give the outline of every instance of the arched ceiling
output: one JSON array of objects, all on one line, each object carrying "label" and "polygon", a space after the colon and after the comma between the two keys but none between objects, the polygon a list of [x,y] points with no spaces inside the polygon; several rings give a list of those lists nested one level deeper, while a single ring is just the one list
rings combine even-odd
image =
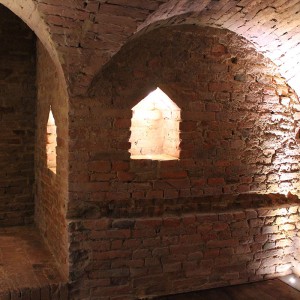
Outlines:
[{"label": "arched ceiling", "polygon": [[4,5],[9,9],[21,19],[33,30],[44,46],[47,50],[57,68],[59,76],[61,77],[66,88],[66,84],[62,67],[54,44],[50,35],[49,30],[42,18],[37,8],[35,0],[0,0],[0,4]]},{"label": "arched ceiling", "polygon": [[61,63],[70,88],[73,95],[84,95],[92,80],[102,68],[119,49],[133,37],[157,27],[181,23],[193,23],[205,26],[211,26],[228,29],[244,37],[253,43],[257,50],[261,52],[278,66],[281,73],[296,92],[300,95],[300,20],[299,16],[300,8],[300,0],[140,0],[0,0],[0,2],[9,8],[26,22],[36,33],[51,54],[56,63]]},{"label": "arched ceiling", "polygon": [[228,29],[242,36],[254,44],[257,50],[269,58],[279,67],[279,71],[299,96],[300,92],[300,1],[296,0],[243,0],[239,1],[233,0],[207,0],[203,1],[191,0],[172,0],[163,5],[140,26],[138,30],[145,31],[147,27],[160,26],[164,24],[191,23]]},{"label": "arched ceiling", "polygon": [[[85,93],[95,75],[101,68],[126,42],[136,31],[139,26],[154,12],[163,4],[169,0],[59,0],[35,0],[38,9],[43,16],[45,21],[50,29],[52,38],[60,55],[60,58],[73,95],[81,95]],[[18,1],[16,0],[6,0],[9,1]]]}]

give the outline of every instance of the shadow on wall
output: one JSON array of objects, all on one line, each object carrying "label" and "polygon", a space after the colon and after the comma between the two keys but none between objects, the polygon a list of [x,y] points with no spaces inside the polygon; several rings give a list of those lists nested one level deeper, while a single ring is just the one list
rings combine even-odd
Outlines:
[{"label": "shadow on wall", "polygon": [[0,37],[1,41],[0,58],[0,83],[1,87],[0,102],[0,189],[0,227],[5,226],[13,226],[29,224],[33,222],[34,206],[33,183],[34,185],[34,149],[35,127],[36,103],[36,90],[35,81],[36,77],[35,52],[35,36],[29,28],[8,10],[0,4]]},{"label": "shadow on wall", "polygon": [[36,170],[36,190],[35,199],[36,203],[35,216],[35,222],[59,264],[63,275],[68,279],[68,239],[66,215],[67,213],[68,188],[68,167],[69,163],[68,158],[68,137],[69,133],[68,120],[68,96],[57,69],[43,45],[38,41],[37,46],[37,86],[38,90],[37,113],[36,152],[35,158]]},{"label": "shadow on wall", "polygon": [[[1,175],[0,192],[0,226],[25,225],[33,223],[39,228],[60,266],[60,270],[67,279],[68,273],[68,247],[66,217],[66,210],[68,178],[67,140],[68,128],[68,99],[63,76],[54,64],[49,55],[29,27],[4,6],[0,5],[0,35],[2,43],[0,51],[0,83],[3,88],[0,97],[0,123],[1,127],[0,156]],[[53,181],[53,172],[48,170],[47,165],[46,145],[47,139],[47,123],[50,102],[52,105],[59,125],[58,156],[64,158]],[[48,154],[48,163],[51,155],[51,169],[56,155]],[[53,124],[48,126],[48,130],[53,134],[55,129]],[[56,139],[49,136],[48,143],[55,144]],[[24,15],[28,12],[25,8]]]}]

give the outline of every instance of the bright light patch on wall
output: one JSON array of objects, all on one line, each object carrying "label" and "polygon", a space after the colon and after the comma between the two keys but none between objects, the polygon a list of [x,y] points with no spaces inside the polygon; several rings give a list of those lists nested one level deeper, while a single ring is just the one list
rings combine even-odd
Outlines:
[{"label": "bright light patch on wall", "polygon": [[132,159],[172,160],[179,158],[179,134],[180,108],[160,89],[158,88],[140,101],[137,105],[132,108],[133,114],[131,121],[131,138],[130,136],[131,147],[130,151]]},{"label": "bright light patch on wall", "polygon": [[56,159],[57,153],[56,155],[57,139],[57,129],[52,111],[50,106],[50,110],[47,125],[47,137],[46,146],[47,162],[47,166],[50,170],[56,174]]},{"label": "bright light patch on wall", "polygon": [[300,291],[300,279],[297,275],[293,274],[289,274],[291,275],[288,275],[278,278],[287,284],[291,286],[299,291]]}]

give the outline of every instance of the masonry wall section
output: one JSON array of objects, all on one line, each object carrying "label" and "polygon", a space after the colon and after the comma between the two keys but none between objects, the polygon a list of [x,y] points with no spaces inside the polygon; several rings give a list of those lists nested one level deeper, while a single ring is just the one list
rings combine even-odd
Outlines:
[{"label": "masonry wall section", "polygon": [[[180,217],[172,216],[167,217],[118,219],[105,218],[100,220],[88,220],[71,224],[73,228],[77,228],[73,235],[72,243],[80,246],[77,250],[85,251],[89,259],[89,264],[85,266],[83,276],[79,284],[73,290],[71,295],[73,299],[140,299],[157,296],[243,283],[277,277],[291,273],[295,263],[294,253],[299,251],[299,238],[297,234],[299,227],[299,205],[278,206],[274,208],[249,209],[217,213],[185,214]],[[82,243],[83,236],[86,242]]]},{"label": "masonry wall section", "polygon": [[22,225],[32,223],[33,219],[34,205],[33,189],[34,177],[34,143],[35,127],[36,105],[36,93],[35,80],[36,76],[35,67],[35,37],[32,31],[17,17],[6,8],[0,5],[0,38],[1,42],[0,55],[0,87],[1,91],[0,96],[0,226]]},{"label": "masonry wall section", "polygon": [[[153,31],[131,42],[116,55],[95,80],[90,91],[90,98],[75,98],[71,100],[72,109],[70,133],[71,145],[70,151],[77,155],[70,159],[70,202],[68,215],[70,219],[70,245],[71,291],[73,299],[135,299],[144,295],[151,296],[256,280],[291,272],[294,260],[290,253],[293,241],[280,235],[285,229],[280,224],[280,203],[288,210],[300,201],[296,198],[286,198],[287,192],[299,195],[299,146],[296,139],[300,108],[297,97],[278,72],[274,64],[255,51],[251,44],[230,31],[192,26],[174,26]],[[145,160],[130,160],[129,143],[132,107],[158,86],[181,108],[179,160],[167,161]],[[264,207],[277,212],[268,219],[263,217],[259,210]],[[291,221],[288,231],[295,237],[299,226]],[[185,231],[184,218],[189,219],[189,231]],[[292,218],[297,223],[297,209],[291,208],[294,212]],[[215,261],[208,271],[214,257],[220,264],[220,268]],[[244,210],[251,209],[251,218]],[[241,261],[234,260],[241,255]],[[222,220],[221,211],[226,215]],[[163,252],[164,260],[159,259]]]},{"label": "masonry wall section", "polygon": [[[36,176],[36,189],[35,200],[36,198],[35,218],[36,224],[59,264],[62,272],[67,278],[68,270],[68,243],[66,215],[68,191],[68,98],[65,90],[62,84],[62,80],[58,75],[57,71],[51,59],[41,43],[37,42],[37,79],[38,93],[37,116],[36,153],[35,152]],[[57,128],[56,167],[56,174],[47,166],[47,123],[51,106]]]},{"label": "masonry wall section", "polygon": [[[195,26],[177,26],[170,28],[157,30],[131,43],[120,52],[104,70],[102,74],[94,83],[90,99],[75,99],[72,103],[74,113],[71,131],[72,146],[78,155],[76,160],[71,162],[72,174],[70,181],[70,217],[97,217],[108,214],[119,216],[133,213],[141,215],[146,214],[162,214],[158,204],[168,200],[175,202],[179,199],[195,199],[223,194],[256,193],[299,193],[299,145],[296,139],[296,133],[299,127],[300,106],[297,97],[278,73],[275,65],[255,51],[251,44],[229,31],[210,28],[199,28]],[[158,86],[181,108],[180,137],[181,141],[179,159],[174,161],[130,160],[129,143],[132,112],[131,108]]]}]

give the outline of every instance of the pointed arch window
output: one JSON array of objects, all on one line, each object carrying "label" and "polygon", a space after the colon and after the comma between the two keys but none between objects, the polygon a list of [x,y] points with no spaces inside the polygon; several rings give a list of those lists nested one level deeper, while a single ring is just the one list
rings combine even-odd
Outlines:
[{"label": "pointed arch window", "polygon": [[158,88],[140,101],[137,105],[132,108],[133,114],[131,121],[131,135],[130,139],[131,147],[130,151],[132,159],[172,160],[178,159],[180,150],[179,149],[179,134],[180,108],[160,89]]},{"label": "pointed arch window", "polygon": [[56,174],[56,165],[57,155],[56,151],[57,143],[57,129],[54,117],[52,111],[51,106],[50,109],[47,125],[47,140],[46,144],[47,162],[47,166],[50,170]]}]

